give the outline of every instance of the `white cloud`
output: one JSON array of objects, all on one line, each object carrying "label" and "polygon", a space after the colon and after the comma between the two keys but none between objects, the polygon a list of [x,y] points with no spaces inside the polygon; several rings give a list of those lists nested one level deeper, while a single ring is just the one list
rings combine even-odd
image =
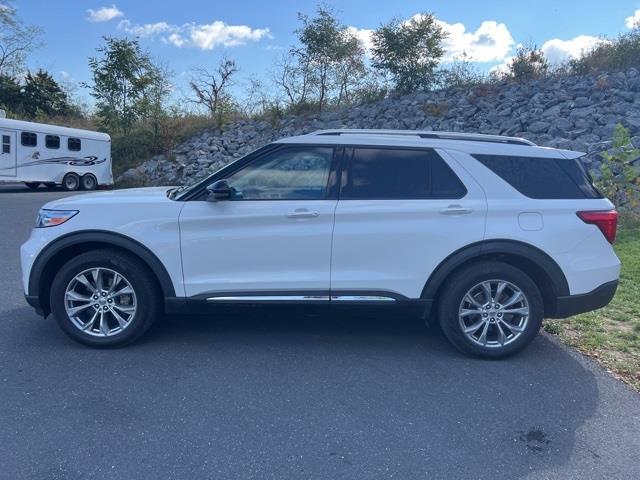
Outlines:
[{"label": "white cloud", "polygon": [[373,29],[361,29],[351,26],[347,27],[348,32],[358,38],[362,43],[368,55],[371,50],[372,48],[372,39]]},{"label": "white cloud", "polygon": [[113,3],[111,6],[102,7],[96,10],[90,9],[87,10],[88,14],[87,20],[91,22],[105,22],[124,16],[123,12],[118,9]]},{"label": "white cloud", "polygon": [[243,45],[250,41],[257,41],[265,37],[269,37],[269,29],[253,29],[245,25],[228,25],[221,21],[215,21],[209,24],[191,24],[187,25],[188,34],[191,42],[194,46],[204,50],[211,50],[217,46],[221,45],[227,47],[232,46]]},{"label": "white cloud", "polygon": [[449,61],[459,57],[464,53],[470,60],[478,62],[487,62],[501,60],[507,56],[515,42],[506,25],[492,20],[483,21],[476,31],[466,31],[466,27],[461,23],[450,24],[438,19],[438,23],[449,36],[443,42],[443,47],[445,51],[444,60]]},{"label": "white cloud", "polygon": [[146,38],[160,34],[176,31],[178,27],[176,27],[165,22],[160,22],[138,25],[133,24],[128,20],[126,19],[119,22],[118,28],[128,33],[142,38]]},{"label": "white cloud", "polygon": [[209,24],[202,24],[188,23],[181,26],[170,24],[164,21],[146,24],[132,24],[129,20],[125,19],[118,24],[118,28],[132,35],[144,38],[149,38],[159,36],[164,43],[173,45],[179,48],[189,46],[199,48],[203,50],[211,50],[219,46],[229,47],[243,45],[249,42],[259,41],[263,38],[271,38],[268,28],[253,29],[245,25],[228,25],[221,21],[215,21]]},{"label": "white cloud", "polygon": [[[443,42],[444,54],[444,61],[451,61],[459,57],[464,53],[470,61],[479,62],[490,62],[504,59],[509,53],[514,43],[513,37],[505,24],[490,20],[482,22],[478,29],[474,31],[467,31],[465,25],[461,23],[450,24],[440,20],[436,20],[439,26],[449,35]],[[347,28],[362,41],[367,51],[371,51],[372,43],[371,38],[373,30],[364,28],[362,29],[351,26]],[[421,14],[418,14],[411,18],[419,18]]]},{"label": "white cloud", "polygon": [[628,28],[633,29],[636,25],[640,25],[640,9],[637,9],[632,16],[626,18],[625,20],[625,24]]},{"label": "white cloud", "polygon": [[579,57],[585,52],[606,41],[601,38],[587,35],[580,35],[569,40],[563,40],[556,38],[547,41],[540,47],[551,65],[556,65],[562,63],[568,60],[574,59]]}]

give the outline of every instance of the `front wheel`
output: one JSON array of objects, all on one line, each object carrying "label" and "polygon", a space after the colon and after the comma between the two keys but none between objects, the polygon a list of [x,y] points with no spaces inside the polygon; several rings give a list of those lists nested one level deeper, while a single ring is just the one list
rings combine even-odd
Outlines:
[{"label": "front wheel", "polygon": [[520,351],[530,343],[538,332],[542,322],[544,310],[542,297],[538,288],[531,278],[520,270],[506,263],[489,261],[483,261],[471,265],[455,273],[445,284],[439,303],[439,319],[443,332],[453,345],[463,352],[483,357],[496,358],[504,357]]},{"label": "front wheel", "polygon": [[77,191],[80,186],[80,177],[75,173],[67,173],[63,178],[62,182],[62,186],[64,190],[69,191]]},{"label": "front wheel", "polygon": [[73,339],[84,344],[97,347],[108,347],[121,346],[134,341],[147,330],[160,314],[160,304],[158,291],[151,273],[137,258],[115,250],[102,249],[92,251],[79,255],[71,260],[60,269],[53,282],[50,294],[50,303],[52,312],[57,322],[64,332]]}]

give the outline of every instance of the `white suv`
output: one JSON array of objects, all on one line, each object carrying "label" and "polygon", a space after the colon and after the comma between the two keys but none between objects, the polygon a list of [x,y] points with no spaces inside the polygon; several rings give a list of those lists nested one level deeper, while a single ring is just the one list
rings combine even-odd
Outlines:
[{"label": "white suv", "polygon": [[78,195],[47,203],[39,213],[36,227],[21,250],[24,288],[27,300],[43,316],[52,312],[63,331],[76,340],[92,346],[118,346],[137,339],[161,313],[207,313],[224,304],[306,304],[393,305],[419,312],[427,321],[437,319],[448,339],[463,352],[491,357],[507,356],[523,348],[534,338],[544,317],[560,318],[605,306],[615,293],[621,265],[611,246],[616,232],[617,215],[611,203],[596,190],[578,158],[582,153],[541,147],[521,138],[436,132],[364,130],[329,130],[280,140],[265,146],[187,188],[146,188]]}]

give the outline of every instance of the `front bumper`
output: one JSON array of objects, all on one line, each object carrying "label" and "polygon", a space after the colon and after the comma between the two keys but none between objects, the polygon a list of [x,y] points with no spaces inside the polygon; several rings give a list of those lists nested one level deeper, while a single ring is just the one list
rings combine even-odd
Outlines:
[{"label": "front bumper", "polygon": [[565,318],[582,313],[598,309],[607,305],[614,297],[618,284],[618,280],[614,280],[603,284],[588,293],[557,297],[556,309],[550,314],[546,316],[549,318]]}]

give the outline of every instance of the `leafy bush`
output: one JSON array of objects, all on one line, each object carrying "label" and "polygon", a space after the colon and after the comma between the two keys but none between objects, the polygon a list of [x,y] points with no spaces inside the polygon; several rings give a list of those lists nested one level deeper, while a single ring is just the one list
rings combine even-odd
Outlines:
[{"label": "leafy bush", "polygon": [[640,207],[640,177],[632,162],[640,158],[640,149],[636,148],[632,143],[629,132],[622,124],[616,124],[611,152],[602,153],[603,161],[601,168],[601,175],[596,184],[603,194],[607,197],[619,208],[632,211]]},{"label": "leafy bush", "polygon": [[620,35],[617,39],[610,41],[605,40],[590,50],[583,53],[581,57],[570,62],[570,68],[573,73],[582,74],[596,73],[606,71],[617,71],[624,70],[631,67],[640,67],[640,25],[630,32]]},{"label": "leafy bush", "polygon": [[549,73],[549,64],[543,52],[534,45],[523,45],[518,48],[515,56],[508,65],[507,77],[512,78],[518,81],[526,81],[544,77]]}]

